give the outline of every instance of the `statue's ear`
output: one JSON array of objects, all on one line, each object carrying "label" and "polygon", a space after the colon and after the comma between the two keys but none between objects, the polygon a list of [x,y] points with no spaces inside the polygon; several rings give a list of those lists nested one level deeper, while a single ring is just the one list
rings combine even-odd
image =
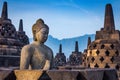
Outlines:
[{"label": "statue's ear", "polygon": [[36,41],[37,41],[36,36],[37,35],[33,34],[33,40]]},{"label": "statue's ear", "polygon": [[37,41],[36,35],[34,33],[34,41]]},{"label": "statue's ear", "polygon": [[35,35],[36,31],[37,30],[33,30],[33,34]]},{"label": "statue's ear", "polygon": [[33,27],[32,31],[33,35],[33,40],[36,41],[36,37],[35,33],[36,35],[36,31]]}]

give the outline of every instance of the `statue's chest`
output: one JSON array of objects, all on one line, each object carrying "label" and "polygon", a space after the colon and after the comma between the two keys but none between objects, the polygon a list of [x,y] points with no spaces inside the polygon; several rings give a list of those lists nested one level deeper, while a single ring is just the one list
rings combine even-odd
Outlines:
[{"label": "statue's chest", "polygon": [[33,55],[33,58],[39,60],[45,60],[47,56],[47,51],[45,49],[41,48],[36,48]]}]

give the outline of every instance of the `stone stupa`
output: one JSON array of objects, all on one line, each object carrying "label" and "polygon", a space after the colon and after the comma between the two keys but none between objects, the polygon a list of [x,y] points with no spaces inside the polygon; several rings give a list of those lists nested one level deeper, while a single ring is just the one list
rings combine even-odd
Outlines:
[{"label": "stone stupa", "polygon": [[19,31],[16,31],[16,29],[14,25],[12,23],[11,19],[8,18],[7,2],[4,2],[1,16],[0,21],[0,67],[8,67],[19,66],[20,55],[21,49],[24,45],[28,44],[29,42],[28,38],[23,30],[23,27],[21,22],[20,25],[21,23]]},{"label": "stone stupa", "polygon": [[114,20],[113,12],[111,4],[107,4],[106,7],[105,12],[104,27],[103,29],[102,27],[100,31],[96,31],[96,33],[95,40],[88,45],[87,52],[86,63],[87,61],[87,66],[91,68],[114,68],[118,70],[119,70],[120,66],[120,31],[115,29],[115,25]]},{"label": "stone stupa", "polygon": [[75,44],[75,52],[74,50],[70,56],[69,55],[69,60],[68,64],[72,66],[77,66],[82,65],[83,59],[83,55],[80,51],[79,53],[78,41],[76,41]]},{"label": "stone stupa", "polygon": [[66,57],[62,51],[62,44],[60,44],[59,49],[59,51],[56,55],[54,59],[54,66],[56,67],[61,66],[65,66],[66,64]]}]

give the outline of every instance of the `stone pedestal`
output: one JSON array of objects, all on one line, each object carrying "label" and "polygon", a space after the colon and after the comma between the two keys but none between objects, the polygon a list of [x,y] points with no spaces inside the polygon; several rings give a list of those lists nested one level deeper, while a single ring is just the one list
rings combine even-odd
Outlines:
[{"label": "stone pedestal", "polygon": [[38,80],[41,76],[43,72],[43,70],[16,70],[14,71],[16,76],[16,80]]},{"label": "stone pedestal", "polygon": [[104,70],[98,69],[86,69],[84,70],[79,70],[79,75],[77,76],[78,80],[80,79],[85,80],[103,80],[104,72]]},{"label": "stone pedestal", "polygon": [[[7,69],[0,68],[0,80],[4,80],[10,75],[11,77],[10,73],[11,75],[12,71],[13,70]],[[13,77],[13,76],[12,75],[12,77]]]},{"label": "stone pedestal", "polygon": [[116,70],[112,69],[106,69],[104,72],[103,80],[118,80],[118,75]]},{"label": "stone pedestal", "polygon": [[64,70],[50,70],[52,71],[47,71],[48,76],[52,79],[50,80],[76,80],[76,78],[79,72],[78,71]]},{"label": "stone pedestal", "polygon": [[4,80],[12,71],[13,70],[0,70],[0,80]]},{"label": "stone pedestal", "polygon": [[40,70],[14,70],[14,74],[12,70],[0,70],[0,80],[118,80],[118,76],[116,70],[114,69],[80,69],[76,70],[50,70],[46,71]]}]

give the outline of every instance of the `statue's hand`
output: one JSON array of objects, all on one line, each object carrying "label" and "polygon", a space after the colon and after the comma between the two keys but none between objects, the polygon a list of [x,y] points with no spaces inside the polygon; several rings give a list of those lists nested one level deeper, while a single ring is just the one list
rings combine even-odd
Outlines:
[{"label": "statue's hand", "polygon": [[50,68],[50,61],[48,60],[46,60],[43,70],[49,70]]}]

